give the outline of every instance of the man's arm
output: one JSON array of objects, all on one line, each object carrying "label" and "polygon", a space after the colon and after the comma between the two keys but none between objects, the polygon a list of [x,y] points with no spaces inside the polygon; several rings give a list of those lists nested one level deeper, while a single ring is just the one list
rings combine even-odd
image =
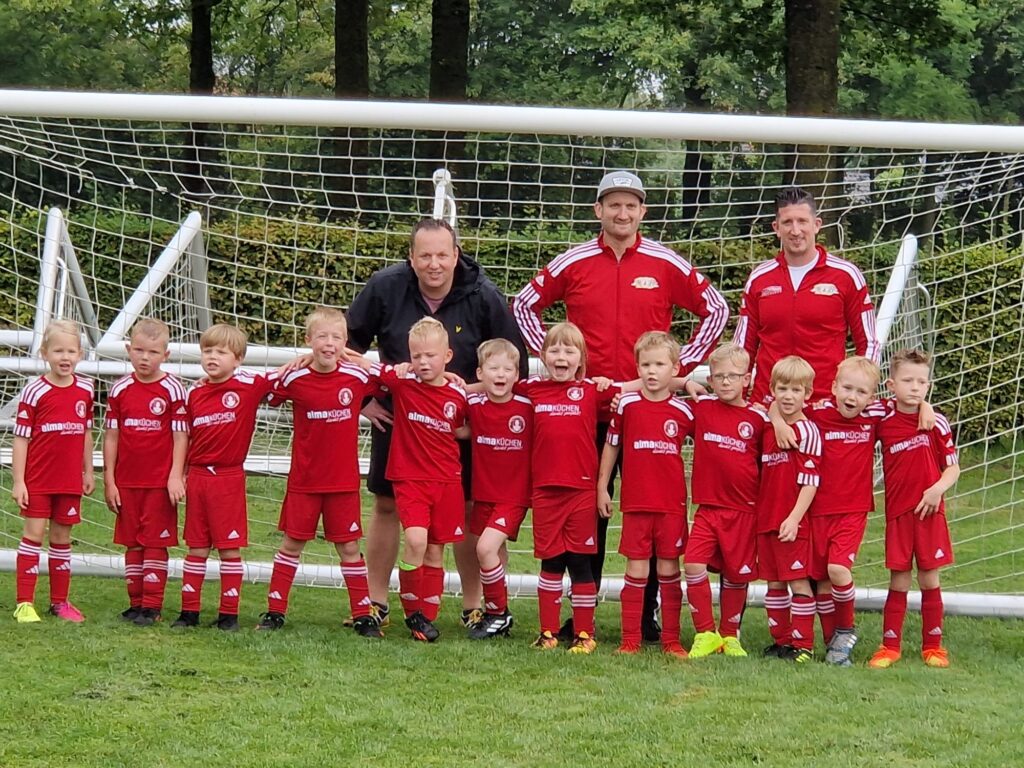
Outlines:
[{"label": "man's arm", "polygon": [[379,298],[377,294],[377,284],[372,277],[353,300],[346,313],[346,317],[348,329],[348,346],[361,353],[369,349],[372,345],[379,329],[381,318],[381,307]]},{"label": "man's arm", "polygon": [[878,363],[880,356],[880,349],[877,339],[875,324],[875,314],[865,279],[858,269],[854,266],[852,276],[852,289],[844,298],[844,311],[847,326],[853,339],[856,353]]},{"label": "man's arm", "polygon": [[487,338],[503,338],[514,344],[520,353],[519,374],[522,379],[529,375],[528,351],[524,343],[522,334],[507,300],[494,284],[489,281],[485,281],[485,288],[482,294],[484,301],[488,333]]},{"label": "man's arm", "polygon": [[718,342],[724,330],[729,317],[729,308],[724,298],[701,273],[684,261],[686,269],[672,272],[675,276],[672,289],[672,304],[684,308],[698,316],[700,320],[687,343],[682,346],[679,358],[682,376],[690,373],[697,365],[705,360]]},{"label": "man's arm", "polygon": [[541,316],[542,310],[564,298],[564,272],[557,277],[552,276],[549,265],[541,270],[514,298],[512,304],[513,315],[522,336],[530,350],[537,354],[541,350],[546,332]]},{"label": "man's arm", "polygon": [[744,348],[750,358],[750,364],[753,366],[760,343],[759,336],[759,308],[758,301],[752,290],[753,275],[746,282],[742,296],[739,317],[732,342]]}]

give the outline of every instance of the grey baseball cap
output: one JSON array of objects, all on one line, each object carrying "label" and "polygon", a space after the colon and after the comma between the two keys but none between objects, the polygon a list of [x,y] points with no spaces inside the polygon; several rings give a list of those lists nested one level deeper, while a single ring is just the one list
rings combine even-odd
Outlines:
[{"label": "grey baseball cap", "polygon": [[628,171],[614,171],[606,174],[602,179],[598,187],[597,196],[598,202],[607,192],[618,191],[624,191],[633,193],[644,203],[646,195],[642,182],[638,176]]}]

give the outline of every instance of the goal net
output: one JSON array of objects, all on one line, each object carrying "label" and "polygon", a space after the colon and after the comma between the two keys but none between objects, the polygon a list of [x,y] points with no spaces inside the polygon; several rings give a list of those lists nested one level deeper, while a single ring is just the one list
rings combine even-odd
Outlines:
[{"label": "goal net", "polygon": [[[10,406],[28,377],[42,373],[37,336],[46,318],[74,317],[87,328],[84,373],[98,377],[100,412],[108,383],[128,370],[123,350],[126,330],[139,314],[154,314],[172,325],[172,371],[190,380],[198,376],[197,334],[212,321],[236,322],[250,337],[249,367],[276,365],[301,347],[303,318],[317,304],[346,307],[374,271],[406,257],[409,229],[421,216],[455,217],[463,250],[511,297],[555,254],[596,234],[593,205],[596,183],[608,169],[635,169],[645,181],[649,210],[642,230],[691,260],[725,294],[733,314],[726,336],[731,336],[743,284],[754,264],[773,256],[772,203],[777,189],[796,182],[817,193],[826,220],[823,238],[867,276],[886,338],[883,355],[907,345],[934,351],[934,403],[953,423],[961,447],[962,477],[947,501],[957,560],[943,579],[982,611],[1020,611],[1012,597],[1024,594],[1024,442],[1021,438],[1024,264],[1022,256],[1023,129],[557,109],[46,93],[6,91],[0,111],[0,420],[1,547],[15,548],[22,524],[10,497]],[[248,461],[251,525],[250,576],[267,578],[278,539],[276,524],[288,463],[290,414],[266,408]],[[112,518],[98,491],[82,505],[85,523],[76,530],[79,551],[93,553],[95,568],[116,570],[118,553],[111,543]],[[884,588],[881,503],[875,505],[859,567],[859,584]],[[305,553],[299,583],[340,585],[333,550],[317,541]],[[534,574],[529,525],[512,550],[511,572]],[[610,555],[604,593],[614,595],[623,561]],[[681,313],[674,329],[686,338],[692,321]],[[515,578],[511,587],[528,591],[529,579]]]}]

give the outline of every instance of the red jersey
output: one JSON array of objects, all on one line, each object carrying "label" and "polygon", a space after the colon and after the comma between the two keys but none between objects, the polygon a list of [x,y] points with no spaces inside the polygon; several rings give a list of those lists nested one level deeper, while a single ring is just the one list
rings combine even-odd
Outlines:
[{"label": "red jersey", "polygon": [[693,464],[691,474],[691,497],[695,504],[754,513],[758,495],[761,445],[764,432],[771,429],[767,416],[761,411],[749,405],[735,406],[722,403],[717,397],[699,397],[690,407],[694,417],[690,432],[694,442]]},{"label": "red jersey", "polygon": [[166,486],[173,461],[173,432],[188,432],[185,401],[186,393],[183,384],[175,377],[166,375],[154,382],[140,382],[134,373],[117,380],[109,391],[105,421],[106,430],[117,430],[117,458],[114,470],[115,485],[126,488],[162,488]]},{"label": "red jersey", "polygon": [[373,372],[392,394],[394,406],[394,425],[385,478],[392,481],[410,480],[444,482],[458,482],[461,476],[460,450],[454,433],[466,420],[467,399],[464,389],[448,381],[442,386],[427,385],[411,372],[400,378],[391,366],[374,365]]},{"label": "red jersey", "polygon": [[377,394],[379,387],[360,366],[342,362],[333,372],[325,373],[306,367],[295,370],[276,381],[271,396],[271,403],[275,405],[290,400],[293,404],[294,429],[288,485],[289,490],[302,493],[329,493],[358,491],[360,486],[358,455],[359,414],[364,398]]},{"label": "red jersey", "polygon": [[595,448],[597,426],[599,414],[607,411],[613,398],[621,391],[621,387],[614,385],[599,393],[596,384],[590,379],[557,382],[546,378],[532,377],[516,384],[516,392],[525,395],[533,402],[534,418],[534,447],[532,457],[533,489],[555,487],[585,489],[596,488],[598,460]]},{"label": "red jersey", "polygon": [[247,456],[255,425],[257,409],[267,398],[277,378],[276,372],[264,375],[238,370],[227,381],[216,383],[201,381],[187,391],[186,408],[190,438],[187,462],[189,466],[216,468],[241,468]]},{"label": "red jersey", "polygon": [[809,516],[817,516],[852,513],[867,513],[874,510],[874,449],[877,427],[886,413],[886,405],[880,401],[869,403],[860,414],[850,419],[841,415],[833,398],[826,398],[805,409],[805,413],[818,428],[822,441],[822,466],[818,491],[808,512]]},{"label": "red jersey", "polygon": [[[809,420],[804,419],[791,425],[796,433],[798,447],[786,450],[779,448],[773,428],[766,428],[762,446],[761,463],[761,479],[757,503],[758,515],[757,533],[769,533],[778,531],[781,524],[792,511],[802,486],[819,486],[819,475],[822,457],[821,437],[817,427]],[[803,536],[809,528],[806,516],[799,526]]]},{"label": "red jersey", "polygon": [[[951,428],[945,417],[936,412],[936,425],[928,432],[918,430],[918,413],[903,413],[893,409],[882,420],[878,428],[878,436],[882,445],[883,467],[885,478],[885,507],[886,519],[894,519],[916,508],[925,490],[938,481],[945,468],[960,463]],[[944,500],[939,503],[938,514],[945,513]]]},{"label": "red jersey", "polygon": [[551,261],[513,300],[513,311],[523,336],[533,350],[540,351],[546,333],[540,314],[545,308],[559,301],[564,302],[568,320],[579,326],[585,338],[588,354],[588,373],[621,381],[637,377],[633,346],[642,333],[653,330],[669,331],[675,306],[681,307],[698,316],[701,320],[680,353],[681,374],[685,375],[706,358],[721,336],[729,315],[728,306],[721,294],[693,267],[679,255],[655,241],[638,235],[636,241],[619,259],[600,237],[570,249]]},{"label": "red jersey", "polygon": [[803,278],[797,290],[793,289],[788,266],[783,253],[753,269],[744,289],[734,341],[745,348],[754,364],[752,402],[763,403],[768,394],[771,371],[776,362],[787,355],[798,355],[804,358],[815,371],[813,401],[829,395],[838,365],[845,357],[847,334],[852,335],[857,354],[878,362],[879,350],[876,338],[874,313],[866,282],[859,269],[852,263],[829,254],[822,246],[817,246],[818,256],[814,266]]},{"label": "red jersey", "polygon": [[533,405],[526,397],[515,395],[505,403],[494,402],[483,393],[469,396],[467,413],[472,433],[472,497],[474,501],[513,504],[525,507],[530,506],[530,467],[533,432]]},{"label": "red jersey", "polygon": [[621,446],[622,472],[620,507],[622,512],[665,513],[686,515],[686,488],[684,467],[681,452],[686,435],[690,433],[694,415],[688,405],[675,397],[659,401],[650,401],[639,392],[623,394],[608,429],[607,438],[608,445]]},{"label": "red jersey", "polygon": [[44,376],[26,385],[21,395],[15,427],[15,435],[29,440],[25,474],[25,482],[30,494],[57,494],[82,495],[83,466],[86,434],[92,427],[93,397],[93,381],[74,373],[72,383],[65,387],[54,386]]}]

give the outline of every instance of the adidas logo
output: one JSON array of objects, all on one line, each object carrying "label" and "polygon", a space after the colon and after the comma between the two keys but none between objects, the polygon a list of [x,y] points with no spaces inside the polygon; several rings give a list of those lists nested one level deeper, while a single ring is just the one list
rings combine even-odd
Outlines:
[{"label": "adidas logo", "polygon": [[849,560],[852,564],[855,560],[855,554],[852,553],[848,555]]},{"label": "adidas logo", "polygon": [[39,573],[39,569],[38,565],[34,565],[28,569],[23,573],[31,575],[36,575]]},{"label": "adidas logo", "polygon": [[279,591],[275,590],[268,595],[268,599],[281,600],[282,596]]},{"label": "adidas logo", "polygon": [[887,639],[894,639],[898,636],[895,631],[891,629],[885,631],[883,637]]},{"label": "adidas logo", "polygon": [[798,639],[803,639],[803,635],[802,634],[799,630],[795,629],[793,629],[791,634],[793,638]]},{"label": "adidas logo", "polygon": [[74,517],[78,515],[77,511],[75,507],[71,507],[67,513],[68,518],[69,517]]},{"label": "adidas logo", "polygon": [[359,606],[368,605],[372,602],[368,596],[360,600],[358,604]]},{"label": "adidas logo", "polygon": [[495,525],[499,525],[502,526],[507,525],[507,521],[503,516],[495,520]]},{"label": "adidas logo", "polygon": [[941,558],[945,556],[945,555],[944,551],[940,548],[938,548],[935,553],[934,557],[937,558]]},{"label": "adidas logo", "polygon": [[440,605],[440,596],[430,596],[423,598],[423,602],[435,605]]},{"label": "adidas logo", "polygon": [[21,410],[18,414],[18,418],[27,419],[29,418],[29,413],[25,410]]},{"label": "adidas logo", "polygon": [[229,540],[241,538],[236,530],[232,530],[228,535],[227,537]]},{"label": "adidas logo", "polygon": [[802,569],[806,566],[799,560],[795,560],[790,566],[790,570],[797,570]]},{"label": "adidas logo", "polygon": [[774,627],[778,626],[778,622],[773,618],[769,618],[768,621],[768,626],[770,627]]},{"label": "adidas logo", "polygon": [[182,593],[195,593],[196,590],[189,584],[185,584],[182,588]]},{"label": "adidas logo", "polygon": [[159,535],[160,538],[169,538],[170,534],[168,530],[164,529]]},{"label": "adidas logo", "polygon": [[222,592],[222,596],[231,598],[238,597],[239,593],[237,589],[232,587],[229,590]]},{"label": "adidas logo", "polygon": [[454,532],[455,535],[460,536],[458,535],[463,535],[463,530],[461,526],[457,526]]},{"label": "adidas logo", "polygon": [[70,571],[71,567],[70,562],[64,561],[55,569],[58,571]]},{"label": "adidas logo", "polygon": [[355,532],[359,530],[359,526],[357,522],[353,522],[350,527],[350,532]]},{"label": "adidas logo", "polygon": [[490,601],[486,601],[484,606],[485,610],[491,612],[495,612],[497,608],[496,604]]},{"label": "adidas logo", "polygon": [[587,537],[589,538],[585,541],[585,545],[590,546],[594,545],[595,541],[593,537]]},{"label": "adidas logo", "polygon": [[419,599],[417,595],[413,593],[400,593],[400,599],[410,601],[417,600]]},{"label": "adidas logo", "polygon": [[678,538],[675,544],[676,547],[682,547],[683,543],[681,536],[680,538]]},{"label": "adidas logo", "polygon": [[739,569],[738,573],[744,575],[750,574],[752,572],[750,567],[745,564]]},{"label": "adidas logo", "polygon": [[805,462],[804,467],[807,468],[813,469],[815,466],[813,461],[809,460]]},{"label": "adidas logo", "polygon": [[144,577],[144,581],[148,583],[159,583],[160,579],[155,573],[149,573]]},{"label": "adidas logo", "polygon": [[942,636],[943,632],[941,627],[937,626],[930,630],[928,634],[932,636]]},{"label": "adidas logo", "polygon": [[739,624],[742,618],[742,614],[738,613],[729,618],[728,620],[730,623]]}]

